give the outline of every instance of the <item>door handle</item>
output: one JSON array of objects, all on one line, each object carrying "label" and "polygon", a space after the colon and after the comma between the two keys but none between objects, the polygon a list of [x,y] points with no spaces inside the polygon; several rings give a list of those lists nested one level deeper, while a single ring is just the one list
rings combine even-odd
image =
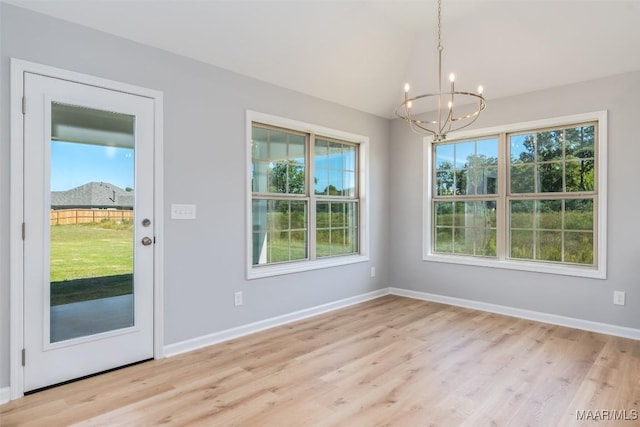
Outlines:
[{"label": "door handle", "polygon": [[153,240],[152,239],[148,237],[143,237],[145,238],[142,238],[141,242],[144,246],[148,246],[152,244],[153,242]]}]

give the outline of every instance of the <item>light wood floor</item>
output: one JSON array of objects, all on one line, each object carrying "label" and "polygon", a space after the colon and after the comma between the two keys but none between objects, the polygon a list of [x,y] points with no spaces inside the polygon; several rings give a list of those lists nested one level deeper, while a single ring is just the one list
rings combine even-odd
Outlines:
[{"label": "light wood floor", "polygon": [[[640,420],[631,420],[640,408],[640,342],[456,307],[387,295],[375,300],[168,359],[153,361],[37,393],[0,406],[0,426],[114,425],[291,426],[559,426],[582,425],[639,426]],[[602,417],[606,409],[628,420],[608,421],[577,421],[577,410],[585,416]]]}]

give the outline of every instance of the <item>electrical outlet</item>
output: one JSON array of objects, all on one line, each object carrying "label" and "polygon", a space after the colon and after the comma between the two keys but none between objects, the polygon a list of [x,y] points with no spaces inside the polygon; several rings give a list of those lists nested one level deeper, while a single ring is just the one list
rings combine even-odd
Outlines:
[{"label": "electrical outlet", "polygon": [[234,293],[234,302],[235,306],[239,306],[243,305],[243,295],[241,291],[239,291]]},{"label": "electrical outlet", "polygon": [[371,267],[370,272],[371,277],[375,277],[376,275],[376,269],[375,267]]},{"label": "electrical outlet", "polygon": [[614,291],[613,302],[616,305],[625,305],[625,292],[623,291]]}]

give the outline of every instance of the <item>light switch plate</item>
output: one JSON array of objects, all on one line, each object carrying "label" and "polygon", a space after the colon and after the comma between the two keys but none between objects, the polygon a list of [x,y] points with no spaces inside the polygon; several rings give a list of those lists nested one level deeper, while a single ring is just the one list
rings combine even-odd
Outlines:
[{"label": "light switch plate", "polygon": [[171,219],[196,219],[196,205],[192,204],[171,204]]}]

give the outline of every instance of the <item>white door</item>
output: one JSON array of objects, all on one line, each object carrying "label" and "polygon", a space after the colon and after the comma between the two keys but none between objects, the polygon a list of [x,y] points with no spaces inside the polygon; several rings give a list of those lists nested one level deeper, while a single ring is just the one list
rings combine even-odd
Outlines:
[{"label": "white door", "polygon": [[24,121],[24,391],[29,391],[153,357],[153,311],[154,215],[153,207],[154,107],[152,99],[84,84],[24,72],[24,92],[26,108]]}]

